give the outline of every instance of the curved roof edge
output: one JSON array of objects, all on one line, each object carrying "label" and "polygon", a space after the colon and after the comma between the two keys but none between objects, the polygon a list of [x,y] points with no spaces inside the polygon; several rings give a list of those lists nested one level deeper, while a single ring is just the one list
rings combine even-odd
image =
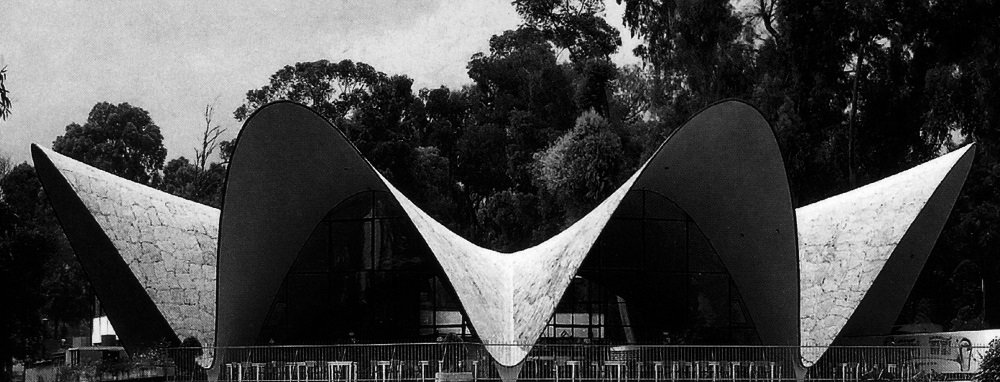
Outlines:
[{"label": "curved roof edge", "polygon": [[799,222],[802,302],[801,306],[802,360],[806,367],[816,362],[829,346],[845,336],[886,334],[893,324],[943,227],[971,166],[975,149],[970,145],[885,179],[798,209]]},{"label": "curved roof edge", "polygon": [[641,169],[595,209],[565,230],[541,244],[513,253],[502,253],[477,246],[443,226],[416,206],[386,180],[382,179],[424,238],[449,278],[478,335],[490,353],[501,366],[514,367],[521,363],[540,336],[576,272],[615,210],[640,174]]},{"label": "curved roof edge", "polygon": [[[245,124],[230,166],[220,233],[219,346],[251,345],[282,279],[308,235],[326,212],[348,196],[365,189],[387,190],[396,198],[429,246],[450,281],[481,340],[486,344],[523,346],[487,346],[496,361],[505,367],[520,364],[539,336],[580,265],[626,193],[637,186],[653,189],[683,203],[695,220],[712,228],[706,231],[730,269],[742,269],[733,278],[750,285],[745,295],[757,295],[764,288],[764,296],[748,302],[761,305],[750,313],[759,322],[775,323],[761,336],[770,344],[798,343],[774,334],[798,323],[795,314],[783,318],[784,311],[797,304],[794,252],[794,227],[787,181],[772,130],[756,110],[741,102],[726,101],[707,108],[676,131],[651,159],[611,196],[570,228],[534,247],[507,255],[480,247],[455,234],[415,206],[372,167],[336,128],[307,108],[290,102],[272,103],[258,110]],[[766,255],[772,269],[756,269]],[[729,207],[737,208],[738,224],[731,224],[733,214]],[[704,208],[718,204],[712,197],[729,201],[716,208]],[[763,244],[753,244],[754,235],[764,237]],[[763,163],[764,174],[756,167],[748,163]],[[774,306],[787,306],[774,314]],[[240,261],[251,258],[263,263]]]},{"label": "curved roof edge", "polygon": [[[385,186],[361,155],[339,130],[309,108],[292,102],[282,101],[264,105],[249,117],[239,133],[235,149],[229,165],[219,233],[217,334],[216,345],[224,347],[255,345],[266,316],[284,278],[308,237],[324,216],[344,199],[361,191],[372,190],[387,191]],[[216,357],[215,372],[224,358],[223,354]]]},{"label": "curved roof edge", "polygon": [[[66,158],[33,144],[32,156],[39,179],[69,241],[126,350],[132,354],[156,347],[164,341],[175,345],[180,343],[175,333],[111,240],[73,186],[52,159],[66,165]],[[106,180],[110,180],[113,175],[93,170]]]},{"label": "curved roof edge", "polygon": [[[768,285],[767,295],[747,301],[765,306],[750,313],[761,322],[774,322],[764,330],[767,344],[797,343],[797,335],[782,337],[778,334],[797,327],[797,311],[788,307],[774,314],[773,306],[797,306],[797,265],[794,258],[795,242],[791,200],[783,165],[772,130],[756,110],[741,102],[727,101],[707,108],[676,131],[638,171],[601,204],[569,228],[539,245],[511,254],[503,254],[479,247],[455,234],[428,216],[391,185],[386,184],[425,238],[452,282],[481,339],[487,344],[520,344],[520,347],[486,347],[502,366],[518,365],[538,338],[586,256],[627,192],[637,188],[649,188],[675,196],[683,193],[698,194],[703,197],[679,196],[688,209],[703,211],[705,206],[720,206],[707,213],[694,213],[695,220],[710,225],[709,240],[721,241],[727,265],[736,268],[752,266],[735,279],[758,286]],[[768,174],[744,172],[747,162],[764,162]],[[783,271],[756,272],[763,256]],[[777,207],[773,213],[765,213],[752,202],[758,203],[767,198],[767,207]],[[736,215],[744,217],[736,229],[730,220],[735,212],[726,207],[737,207]],[[750,244],[755,234],[763,236],[766,243],[755,246]],[[720,203],[709,198],[720,194],[730,203]],[[761,145],[757,150],[746,150],[747,141]],[[789,288],[793,292],[775,293],[777,289]],[[757,250],[745,256],[747,246]],[[682,184],[662,184],[665,179]],[[729,244],[737,234],[743,239]],[[699,164],[686,167],[691,161]],[[783,281],[775,286],[774,279]],[[683,169],[671,172],[671,167]],[[690,178],[704,178],[700,182]]]},{"label": "curved roof edge", "polygon": [[673,133],[653,157],[634,187],[652,190],[668,198],[689,214],[706,235],[739,289],[762,343],[768,345],[795,345],[799,344],[797,239],[794,211],[784,163],[772,128],[755,108],[741,101],[727,100],[706,108]]}]

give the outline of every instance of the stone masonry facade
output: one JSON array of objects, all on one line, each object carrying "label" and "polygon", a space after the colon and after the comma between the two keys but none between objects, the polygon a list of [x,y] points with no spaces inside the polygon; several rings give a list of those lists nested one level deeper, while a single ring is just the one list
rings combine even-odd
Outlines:
[{"label": "stone masonry facade", "polygon": [[960,151],[932,161],[899,174],[843,194],[797,209],[797,222],[799,241],[800,281],[800,328],[803,362],[807,367],[815,362],[835,339],[860,303],[903,236],[938,186],[964,152]]},{"label": "stone masonry facade", "polygon": [[217,246],[218,238],[219,210],[177,197],[115,176],[55,153],[46,152],[109,238],[167,321],[180,339],[195,338],[206,348],[213,346],[215,331]]}]

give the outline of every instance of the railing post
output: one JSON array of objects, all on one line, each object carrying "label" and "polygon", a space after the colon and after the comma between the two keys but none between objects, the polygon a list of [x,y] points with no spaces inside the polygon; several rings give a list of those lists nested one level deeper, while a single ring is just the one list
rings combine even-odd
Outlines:
[{"label": "railing post", "polygon": [[577,368],[580,363],[580,361],[567,361],[566,363],[570,368],[571,372],[570,379],[571,382],[576,382]]}]

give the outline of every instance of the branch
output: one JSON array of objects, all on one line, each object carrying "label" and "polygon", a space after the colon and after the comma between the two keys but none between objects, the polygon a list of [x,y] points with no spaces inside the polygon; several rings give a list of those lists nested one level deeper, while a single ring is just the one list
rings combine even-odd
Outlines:
[{"label": "branch", "polygon": [[6,120],[8,116],[9,118],[11,106],[11,101],[8,96],[9,91],[5,88],[6,72],[6,66],[2,67],[4,68],[0,68],[0,120]]},{"label": "branch", "polygon": [[215,105],[217,101],[218,97],[213,102],[205,106],[204,116],[206,124],[203,133],[203,137],[201,149],[195,148],[197,165],[203,172],[207,164],[207,159],[211,154],[219,145],[218,139],[227,129],[222,128],[220,124],[212,125],[212,119],[214,112]]},{"label": "branch", "polygon": [[773,21],[775,4],[779,0],[771,0],[769,4],[768,4],[767,0],[758,0],[758,9],[757,16],[761,18],[763,24],[768,33],[774,38],[776,42],[780,40],[780,36],[773,26]]}]

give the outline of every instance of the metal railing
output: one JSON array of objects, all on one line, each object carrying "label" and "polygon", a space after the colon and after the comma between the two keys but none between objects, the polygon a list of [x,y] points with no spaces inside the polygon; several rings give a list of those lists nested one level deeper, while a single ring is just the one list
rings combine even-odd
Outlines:
[{"label": "metal railing", "polygon": [[[924,347],[883,346],[879,347],[829,347],[817,363],[806,369],[800,368],[800,347],[758,346],[627,345],[621,346],[582,344],[564,345],[536,344],[522,363],[518,377],[520,381],[585,382],[597,381],[676,382],[766,382],[804,380],[849,382],[854,381],[903,381],[972,380],[978,365],[960,357],[981,357],[987,348],[954,349],[954,354]],[[205,353],[217,358],[218,380],[223,381],[246,382],[280,381],[421,382],[434,380],[445,381],[499,381],[500,373],[485,344],[452,342],[448,343],[387,344],[354,344],[311,346],[273,346],[203,349],[181,348],[162,349],[167,381],[206,380],[208,373],[198,363],[206,364]]]}]

